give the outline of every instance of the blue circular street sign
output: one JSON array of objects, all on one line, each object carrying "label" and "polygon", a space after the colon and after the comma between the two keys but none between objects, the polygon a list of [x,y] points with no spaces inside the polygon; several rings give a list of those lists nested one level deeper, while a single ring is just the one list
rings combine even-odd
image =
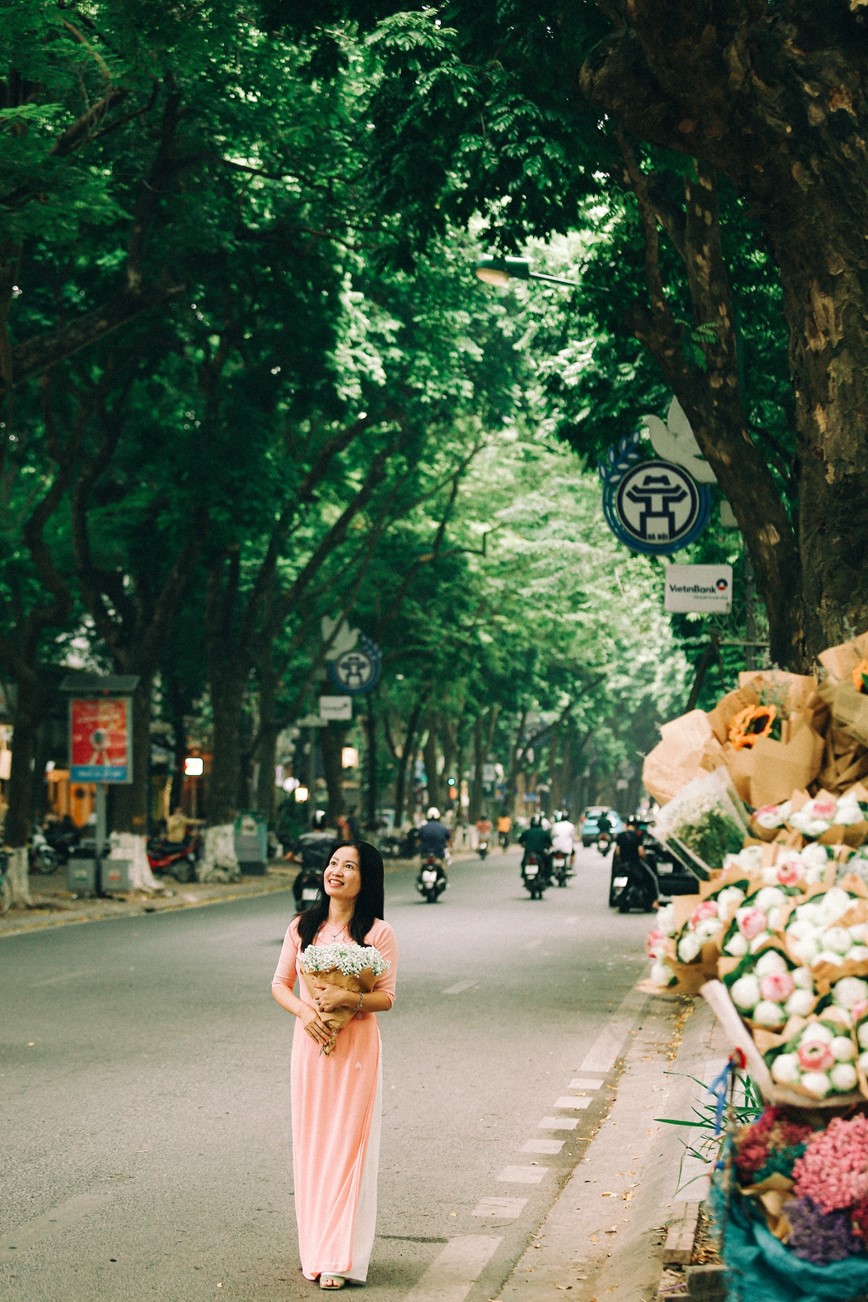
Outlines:
[{"label": "blue circular street sign", "polygon": [[368,638],[361,636],[357,647],[342,653],[335,659],[328,663],[328,675],[332,683],[343,691],[350,694],[363,694],[371,690],[379,680],[382,668],[382,659],[378,647]]},{"label": "blue circular street sign", "polygon": [[634,550],[650,554],[664,554],[676,552],[695,540],[708,523],[711,506],[711,494],[707,485],[696,483],[683,467],[661,460],[647,460],[631,465],[618,478],[613,474],[604,477],[603,506],[606,521],[617,538]]}]

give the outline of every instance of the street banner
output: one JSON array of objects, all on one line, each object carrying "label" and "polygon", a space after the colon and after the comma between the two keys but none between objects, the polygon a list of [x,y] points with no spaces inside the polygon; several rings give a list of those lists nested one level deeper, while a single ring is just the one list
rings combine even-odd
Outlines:
[{"label": "street banner", "polygon": [[69,709],[70,739],[70,774],[72,782],[86,782],[128,784],[132,782],[131,741],[131,699],[127,697],[105,697],[94,699],[71,699]]}]

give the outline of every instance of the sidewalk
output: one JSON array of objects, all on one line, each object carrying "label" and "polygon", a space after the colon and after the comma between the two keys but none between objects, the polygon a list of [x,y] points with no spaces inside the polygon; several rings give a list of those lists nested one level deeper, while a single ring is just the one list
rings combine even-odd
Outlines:
[{"label": "sidewalk", "polygon": [[[636,991],[638,1013],[620,1068],[612,1106],[547,1218],[500,1293],[499,1302],[540,1302],[567,1294],[575,1302],[659,1302],[671,1298],[716,1298],[718,1280],[691,1280],[689,1293],[686,1266],[692,1248],[698,1207],[708,1191],[708,1166],[687,1156],[686,1145],[697,1141],[699,1132],[663,1123],[657,1118],[688,1119],[707,1102],[703,1085],[713,1080],[725,1065],[731,1050],[704,1000],[643,995]],[[679,1257],[683,1265],[667,1267],[663,1258]]]}]

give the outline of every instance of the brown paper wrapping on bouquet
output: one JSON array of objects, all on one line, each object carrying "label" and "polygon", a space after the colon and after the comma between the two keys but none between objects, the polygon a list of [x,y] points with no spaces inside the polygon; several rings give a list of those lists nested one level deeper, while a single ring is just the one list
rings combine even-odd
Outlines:
[{"label": "brown paper wrapping on bouquet", "polygon": [[723,758],[704,711],[695,710],[660,726],[661,740],[646,756],[643,765],[643,783],[649,794],[661,804],[667,803],[689,782],[706,772],[723,766]]},{"label": "brown paper wrapping on bouquet", "polygon": [[834,682],[847,680],[861,660],[868,659],[868,631],[849,642],[828,648],[819,654],[818,659]]},{"label": "brown paper wrapping on bouquet", "polygon": [[826,684],[823,694],[830,706],[834,727],[850,736],[862,745],[868,745],[868,695],[859,691],[850,681],[833,684]]},{"label": "brown paper wrapping on bouquet", "polygon": [[[333,984],[356,994],[372,992],[377,979],[370,968],[363,969],[359,975],[347,975],[336,967],[325,971],[309,972],[300,970],[300,974],[312,998],[316,998],[315,984]],[[342,1009],[319,1015],[333,1033],[330,1042],[322,1048],[322,1052],[327,1056],[331,1054],[339,1032],[346,1027],[355,1015],[355,1010]]]},{"label": "brown paper wrapping on bouquet", "polygon": [[[834,824],[819,836],[815,838],[820,844],[832,847],[843,845],[855,848],[863,844],[868,836],[868,822],[862,821],[851,825]],[[803,790],[793,792],[791,799],[792,803],[792,812],[798,812],[812,799],[820,800],[825,798],[834,802],[837,798],[833,793],[821,788],[813,797]],[[868,790],[860,782],[846,790],[852,792],[858,801],[868,801]]]},{"label": "brown paper wrapping on bouquet", "polygon": [[818,679],[812,675],[800,675],[786,671],[776,670],[757,671],[751,670],[738,673],[738,687],[742,690],[751,690],[766,704],[776,704],[785,715],[808,710],[818,690]]},{"label": "brown paper wrapping on bouquet", "polygon": [[839,795],[852,786],[868,777],[868,749],[850,735],[835,727],[826,729],[823,759],[817,781],[825,789]]},{"label": "brown paper wrapping on bouquet", "polygon": [[787,799],[794,789],[808,787],[819,774],[824,750],[824,738],[811,727],[809,716],[797,714],[781,722],[781,740],[760,737],[748,751],[752,762],[749,771],[749,804],[755,808],[777,804]]},{"label": "brown paper wrapping on bouquet", "polygon": [[733,785],[740,799],[747,805],[751,806],[751,777],[754,765],[751,749],[745,748],[737,749],[728,743],[720,748],[723,759]]}]

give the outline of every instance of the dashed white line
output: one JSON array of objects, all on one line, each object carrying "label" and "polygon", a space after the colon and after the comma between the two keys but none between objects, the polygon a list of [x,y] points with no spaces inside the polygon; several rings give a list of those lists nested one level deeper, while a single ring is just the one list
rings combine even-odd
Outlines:
[{"label": "dashed white line", "polygon": [[407,1302],[463,1302],[481,1272],[494,1254],[501,1241],[501,1237],[483,1236],[464,1236],[451,1239],[434,1260],[411,1291],[404,1295]]},{"label": "dashed white line", "polygon": [[530,1184],[539,1184],[547,1173],[547,1168],[539,1166],[522,1166],[512,1165],[502,1169],[497,1178],[499,1182]]},{"label": "dashed white line", "polygon": [[568,1109],[587,1109],[590,1105],[591,1099],[587,1097],[567,1096],[562,1096],[554,1102],[556,1107]]},{"label": "dashed white line", "polygon": [[569,1088],[575,1090],[582,1091],[598,1089],[602,1086],[602,1081],[598,1079],[592,1079],[582,1077],[574,1079],[570,1083]]},{"label": "dashed white line", "polygon": [[522,1146],[520,1151],[524,1152],[554,1155],[559,1154],[563,1148],[566,1141],[562,1139],[534,1138],[525,1142]]},{"label": "dashed white line", "polygon": [[478,982],[470,980],[457,983],[442,992],[446,995],[455,995],[478,985]]},{"label": "dashed white line", "polygon": [[538,1123],[538,1128],[550,1130],[573,1130],[577,1128],[578,1124],[578,1118],[562,1116],[548,1116],[542,1118]]}]

